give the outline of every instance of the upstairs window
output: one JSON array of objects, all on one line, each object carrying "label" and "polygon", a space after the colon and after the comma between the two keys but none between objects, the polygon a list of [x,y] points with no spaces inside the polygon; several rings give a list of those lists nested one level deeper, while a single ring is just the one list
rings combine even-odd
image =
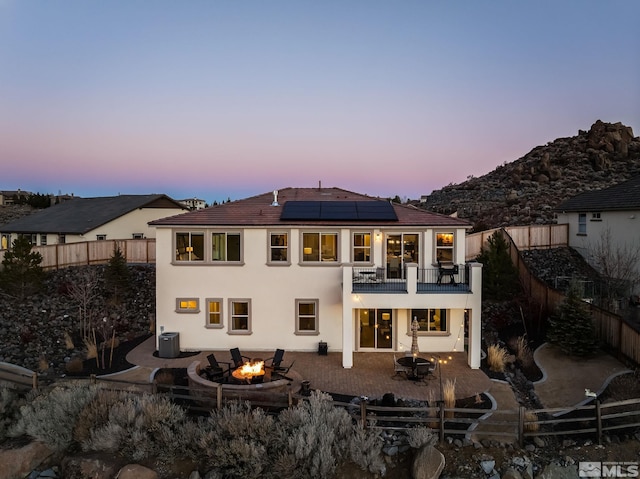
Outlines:
[{"label": "upstairs window", "polygon": [[357,232],[353,234],[352,238],[353,256],[353,262],[358,262],[371,263],[371,232]]},{"label": "upstairs window", "polygon": [[211,244],[212,257],[212,261],[237,262],[241,261],[241,242],[240,233],[214,232],[211,236],[212,246]]},{"label": "upstairs window", "polygon": [[177,232],[175,237],[176,243],[176,261],[204,261],[204,233],[200,232]]},{"label": "upstairs window", "polygon": [[318,233],[303,233],[303,262],[338,262],[338,233]]},{"label": "upstairs window", "polygon": [[578,218],[578,235],[586,235],[587,233],[587,217],[586,213],[579,213]]},{"label": "upstairs window", "polygon": [[437,232],[436,235],[436,260],[445,263],[454,263],[454,242],[455,236],[453,232]]},{"label": "upstairs window", "polygon": [[284,232],[270,232],[269,249],[269,262],[274,263],[289,263],[288,244],[288,233]]}]

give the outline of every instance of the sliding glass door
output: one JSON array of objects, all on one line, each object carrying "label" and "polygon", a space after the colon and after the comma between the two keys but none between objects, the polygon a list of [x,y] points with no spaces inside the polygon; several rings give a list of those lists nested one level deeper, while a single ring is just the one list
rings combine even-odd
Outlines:
[{"label": "sliding glass door", "polygon": [[359,339],[359,345],[360,349],[392,349],[393,341],[393,332],[392,309],[358,309]]},{"label": "sliding glass door", "polygon": [[405,279],[405,269],[404,267],[406,263],[418,263],[419,259],[419,235],[414,233],[409,234],[405,233],[399,234],[391,234],[387,235],[386,244],[386,266],[387,278],[394,279]]}]

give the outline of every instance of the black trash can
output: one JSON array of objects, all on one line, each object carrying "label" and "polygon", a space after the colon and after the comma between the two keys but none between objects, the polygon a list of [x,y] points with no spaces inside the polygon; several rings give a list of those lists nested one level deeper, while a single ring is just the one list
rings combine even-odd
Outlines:
[{"label": "black trash can", "polygon": [[158,353],[159,358],[175,358],[179,357],[180,353],[179,337],[179,333],[175,332],[167,332],[161,334],[159,338]]},{"label": "black trash can", "polygon": [[326,356],[328,353],[328,346],[326,342],[322,341],[319,342],[318,350],[318,354]]}]

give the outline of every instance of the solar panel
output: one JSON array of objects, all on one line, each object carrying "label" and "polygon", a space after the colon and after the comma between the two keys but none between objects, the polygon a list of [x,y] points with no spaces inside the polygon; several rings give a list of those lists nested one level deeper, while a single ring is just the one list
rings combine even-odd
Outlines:
[{"label": "solar panel", "polygon": [[379,201],[289,201],[284,204],[280,219],[283,220],[305,220],[310,221],[314,220],[347,221],[397,221],[397,217],[392,205],[385,201]]}]

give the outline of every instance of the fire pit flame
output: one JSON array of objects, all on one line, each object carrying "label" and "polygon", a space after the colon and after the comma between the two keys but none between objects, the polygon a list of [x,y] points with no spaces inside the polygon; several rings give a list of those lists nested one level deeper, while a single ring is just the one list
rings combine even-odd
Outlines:
[{"label": "fire pit flame", "polygon": [[232,372],[233,377],[237,379],[249,381],[250,382],[254,377],[258,376],[262,376],[265,374],[264,367],[264,361],[260,360],[252,360],[247,362]]}]

